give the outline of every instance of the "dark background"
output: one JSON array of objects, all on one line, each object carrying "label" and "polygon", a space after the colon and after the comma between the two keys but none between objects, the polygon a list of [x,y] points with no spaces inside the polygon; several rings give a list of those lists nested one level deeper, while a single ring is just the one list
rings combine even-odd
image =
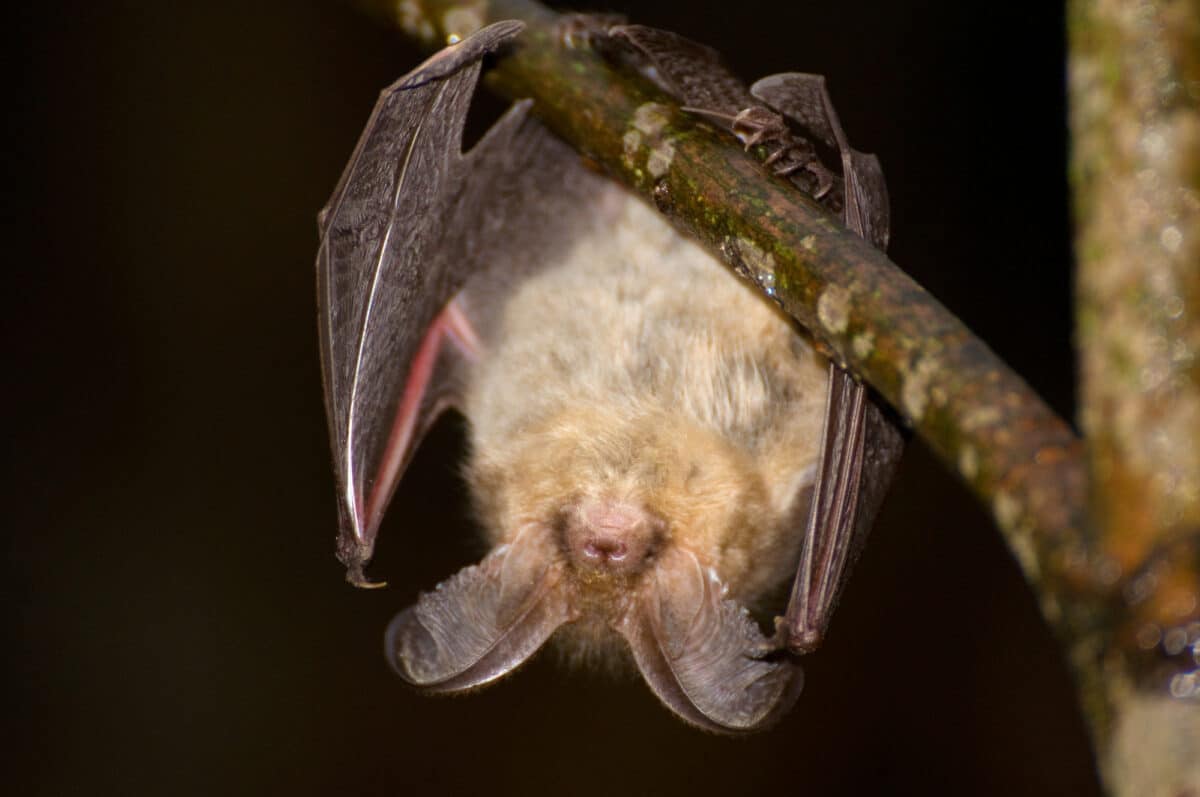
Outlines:
[{"label": "dark background", "polygon": [[[380,635],[393,612],[478,553],[456,474],[462,425],[441,424],[396,497],[374,571],[394,587],[369,593],[349,588],[333,555],[335,504],[319,383],[314,302],[315,213],[330,193],[378,91],[419,60],[392,32],[334,0],[326,3],[22,4],[11,27],[19,36],[17,84],[9,89],[14,225],[8,236],[9,303],[5,315],[8,476],[5,480],[11,694],[5,699],[11,794],[518,793],[1095,794],[1097,786],[1066,671],[1014,565],[985,514],[918,441],[913,444],[823,650],[809,658],[806,694],[775,731],[737,741],[704,735],[676,722],[639,683],[565,671],[542,658],[503,684],[464,699],[426,699],[407,691],[384,665]],[[943,0],[819,3],[738,1],[706,8],[689,3],[607,3],[639,22],[672,28],[718,47],[745,78],[794,69],[824,73],[853,143],[882,157],[893,199],[892,257],[968,323],[1065,416],[1073,417],[1062,10],[1043,0],[990,4]]]}]

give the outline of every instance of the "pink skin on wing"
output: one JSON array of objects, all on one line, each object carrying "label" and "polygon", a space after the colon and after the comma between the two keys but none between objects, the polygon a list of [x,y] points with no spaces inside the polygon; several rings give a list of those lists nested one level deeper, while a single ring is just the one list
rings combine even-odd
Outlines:
[{"label": "pink skin on wing", "polygon": [[[412,362],[411,370],[399,404],[390,436],[364,510],[360,495],[355,502],[358,536],[365,545],[373,539],[385,508],[409,452],[420,407],[436,363],[445,343],[450,343],[467,361],[476,362],[480,353],[480,343],[475,331],[455,299],[451,300],[431,324]],[[427,417],[436,417],[436,413],[430,413]]]}]

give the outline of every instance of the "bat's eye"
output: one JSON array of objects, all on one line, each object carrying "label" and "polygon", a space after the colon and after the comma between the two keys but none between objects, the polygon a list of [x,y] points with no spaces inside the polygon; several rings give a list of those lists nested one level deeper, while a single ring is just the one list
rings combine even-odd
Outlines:
[{"label": "bat's eye", "polygon": [[662,522],[641,506],[611,499],[586,499],[567,513],[564,529],[566,546],[572,561],[578,567],[614,573],[629,573],[639,569],[659,543],[663,527]]}]

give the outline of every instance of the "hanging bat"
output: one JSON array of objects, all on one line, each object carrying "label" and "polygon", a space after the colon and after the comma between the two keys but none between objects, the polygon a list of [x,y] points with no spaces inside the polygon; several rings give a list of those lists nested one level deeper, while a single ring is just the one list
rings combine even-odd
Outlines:
[{"label": "hanging bat", "polygon": [[[711,731],[736,732],[762,728],[789,710],[803,682],[794,653],[809,649],[823,631],[847,568],[880,499],[900,449],[899,438],[853,379],[826,361],[791,320],[625,189],[585,168],[577,155],[528,116],[529,101],[517,102],[469,153],[461,153],[462,129],[484,55],[502,48],[522,27],[502,21],[442,51],[384,91],[319,223],[318,285],[323,378],[340,500],[339,557],[360,587],[386,505],[423,434],[443,410],[456,407],[471,423],[467,482],[492,551],[401,612],[386,631],[385,654],[404,680],[432,693],[479,687],[514,670],[552,637],[580,658],[613,657],[631,660],[660,700],[684,720]],[[793,598],[773,637],[765,637],[751,616],[794,576]],[[853,174],[845,171],[844,203],[864,218],[887,220],[870,191],[860,195]],[[841,133],[830,111],[823,123]]]}]

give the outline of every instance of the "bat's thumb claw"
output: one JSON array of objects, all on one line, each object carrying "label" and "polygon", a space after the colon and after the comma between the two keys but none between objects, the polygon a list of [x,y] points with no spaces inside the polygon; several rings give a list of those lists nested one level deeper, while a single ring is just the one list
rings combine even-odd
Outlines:
[{"label": "bat's thumb claw", "polygon": [[783,651],[794,656],[801,656],[812,652],[820,646],[823,640],[823,633],[819,630],[809,627],[792,627],[788,622],[786,617],[777,616],[774,621],[775,631],[773,635],[752,648],[749,655],[753,658],[760,659],[769,658]]},{"label": "bat's thumb claw", "polygon": [[386,587],[387,581],[374,581],[365,576],[363,569],[363,564],[359,563],[348,565],[346,576],[347,582],[360,589],[374,589]]},{"label": "bat's thumb claw", "polygon": [[789,647],[786,619],[777,615],[774,619],[775,630],[774,634],[758,643],[751,648],[748,654],[753,659],[766,659]]},{"label": "bat's thumb claw", "polygon": [[812,652],[821,646],[823,639],[823,632],[817,629],[811,628],[797,628],[787,629],[782,647],[786,648],[792,655],[802,656]]}]

